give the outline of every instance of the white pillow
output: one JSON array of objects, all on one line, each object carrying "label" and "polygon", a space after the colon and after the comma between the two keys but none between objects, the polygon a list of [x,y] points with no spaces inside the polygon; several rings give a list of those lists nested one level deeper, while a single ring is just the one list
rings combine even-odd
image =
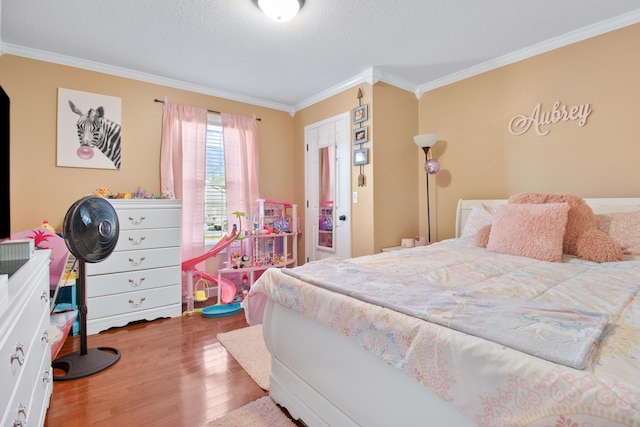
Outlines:
[{"label": "white pillow", "polygon": [[629,255],[640,255],[640,210],[630,212],[616,212],[604,214],[596,214],[595,217],[599,229],[609,235],[623,249],[623,253]]},{"label": "white pillow", "polygon": [[481,204],[473,206],[465,223],[460,237],[465,238],[470,237],[474,238],[479,230],[483,227],[492,224],[494,216],[496,210],[495,207],[490,207],[481,203]]}]

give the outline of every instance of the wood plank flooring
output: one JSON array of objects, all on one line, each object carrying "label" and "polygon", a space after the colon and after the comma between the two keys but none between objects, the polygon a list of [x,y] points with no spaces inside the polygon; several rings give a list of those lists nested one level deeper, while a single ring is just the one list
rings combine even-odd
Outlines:
[{"label": "wood plank flooring", "polygon": [[[214,319],[196,315],[138,323],[88,336],[88,348],[111,347],[121,351],[121,359],[114,365],[101,372],[76,380],[54,381],[53,392],[45,423],[45,427],[126,426],[200,426],[211,420],[268,394],[258,386],[216,339],[218,333],[248,326],[242,311],[235,315]],[[80,350],[80,336],[68,337],[58,356]]]}]

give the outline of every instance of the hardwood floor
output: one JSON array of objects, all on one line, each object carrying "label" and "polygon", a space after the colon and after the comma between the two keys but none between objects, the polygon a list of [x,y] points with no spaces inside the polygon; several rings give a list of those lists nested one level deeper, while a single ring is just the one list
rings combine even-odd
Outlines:
[{"label": "hardwood floor", "polygon": [[[199,314],[170,319],[159,319],[152,322],[143,322],[87,336],[87,348],[112,347],[121,351],[121,359],[114,365],[103,371],[81,379],[54,382],[52,396],[45,423],[45,427],[102,426],[200,426],[211,420],[268,394],[260,388],[216,339],[218,333],[248,326],[243,313],[220,318],[205,318]],[[58,356],[80,350],[80,337],[68,337]]]}]

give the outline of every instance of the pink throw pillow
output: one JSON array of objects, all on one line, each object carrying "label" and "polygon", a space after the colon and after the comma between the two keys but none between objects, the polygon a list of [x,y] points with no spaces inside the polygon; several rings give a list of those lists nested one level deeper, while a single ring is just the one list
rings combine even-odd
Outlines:
[{"label": "pink throw pillow", "polygon": [[636,255],[640,255],[640,211],[632,212],[619,212],[595,215],[597,224],[599,229],[609,235],[615,242],[621,246],[624,254]]},{"label": "pink throw pillow", "polygon": [[565,203],[548,203],[544,204],[508,204],[497,207],[487,245],[487,250],[494,252],[526,257],[553,262],[558,262],[562,260],[564,235],[568,218],[569,204]]}]

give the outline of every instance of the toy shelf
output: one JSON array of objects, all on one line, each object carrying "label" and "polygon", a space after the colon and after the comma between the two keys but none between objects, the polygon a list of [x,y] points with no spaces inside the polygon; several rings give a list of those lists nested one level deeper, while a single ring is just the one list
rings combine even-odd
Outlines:
[{"label": "toy shelf", "polygon": [[247,220],[254,222],[245,228],[250,230],[241,241],[237,241],[227,249],[227,259],[224,267],[218,270],[219,280],[225,275],[246,275],[248,280],[247,286],[251,287],[256,279],[268,268],[275,268],[292,267],[297,265],[297,242],[298,228],[297,205],[287,202],[263,199],[258,199],[259,211],[256,216]]}]

